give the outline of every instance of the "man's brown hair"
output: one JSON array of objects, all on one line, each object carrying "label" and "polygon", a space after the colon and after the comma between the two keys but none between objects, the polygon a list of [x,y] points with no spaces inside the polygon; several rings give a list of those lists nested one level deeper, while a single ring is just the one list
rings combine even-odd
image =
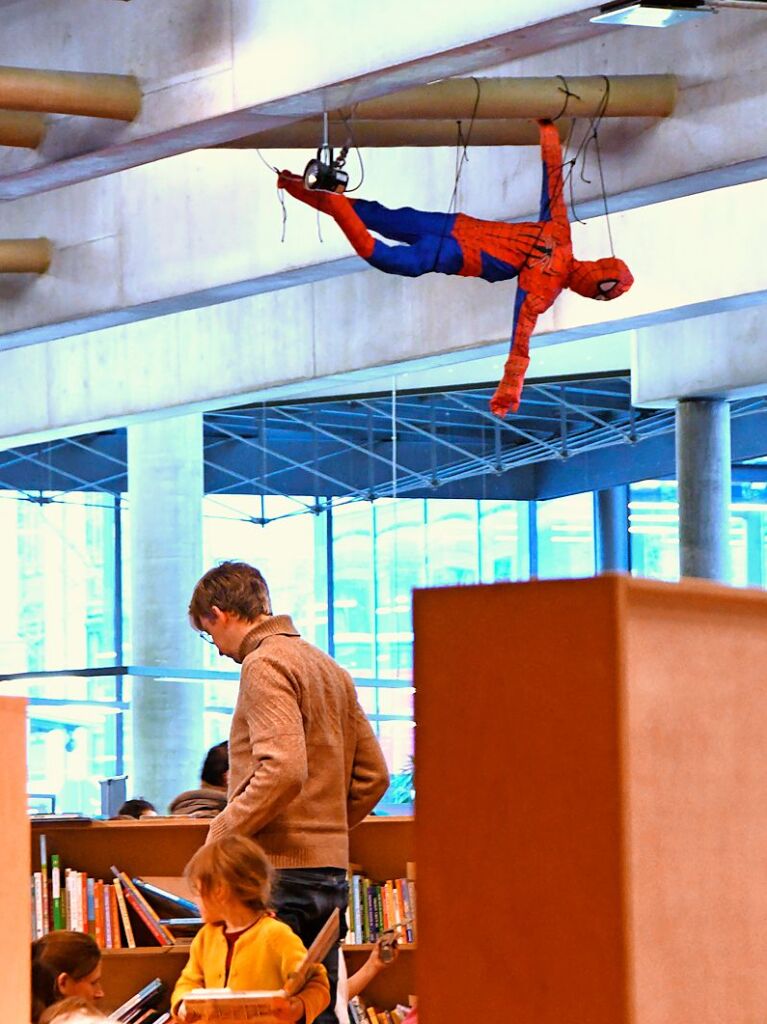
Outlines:
[{"label": "man's brown hair", "polygon": [[194,855],[183,872],[194,892],[200,893],[204,897],[214,890],[217,885],[223,884],[234,898],[254,911],[263,911],[269,908],[273,871],[270,861],[260,845],[250,838],[237,834],[230,834],[202,846]]},{"label": "man's brown hair", "polygon": [[215,606],[222,611],[230,612],[247,621],[252,621],[262,614],[271,615],[271,602],[267,583],[258,569],[243,562],[225,561],[207,572],[196,585],[189,606],[189,618],[197,629],[203,629],[201,619],[212,617],[212,610]]}]

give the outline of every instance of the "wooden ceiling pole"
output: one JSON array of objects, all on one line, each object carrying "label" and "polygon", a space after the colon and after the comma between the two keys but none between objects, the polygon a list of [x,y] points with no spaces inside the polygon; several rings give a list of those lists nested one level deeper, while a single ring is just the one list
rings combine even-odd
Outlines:
[{"label": "wooden ceiling pole", "polygon": [[[457,120],[395,120],[377,121],[352,119],[348,122],[328,121],[328,142],[334,149],[348,144],[364,148],[403,147],[453,147],[459,144]],[[323,141],[323,121],[318,118],[293,123],[221,144],[215,148],[302,149],[316,149]],[[463,122],[461,142],[475,146],[539,145],[538,127],[534,121],[518,119],[474,121],[469,131],[469,121]],[[562,138],[568,132],[571,121],[557,122]]]},{"label": "wooden ceiling pole", "polygon": [[608,117],[666,117],[673,112],[677,91],[676,76],[669,74],[655,75],[621,75],[611,76],[531,78],[453,78],[424,86],[403,90],[346,107],[335,115],[375,120],[392,119],[461,119],[524,118],[593,117],[601,113]]},{"label": "wooden ceiling pole", "polygon": [[0,107],[9,110],[51,112],[132,121],[139,113],[142,96],[138,81],[134,76],[34,69],[16,67],[0,66]]},{"label": "wooden ceiling pole", "polygon": [[27,239],[0,239],[0,273],[34,273],[41,274],[47,271],[51,262],[53,251],[53,246],[48,238],[29,238]]},{"label": "wooden ceiling pole", "polygon": [[0,146],[36,149],[43,140],[46,129],[44,114],[34,112],[10,110],[0,110]]}]

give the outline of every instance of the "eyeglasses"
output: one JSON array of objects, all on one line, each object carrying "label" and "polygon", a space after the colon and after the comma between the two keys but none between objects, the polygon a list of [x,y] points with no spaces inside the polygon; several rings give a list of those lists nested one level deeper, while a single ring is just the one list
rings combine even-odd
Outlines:
[{"label": "eyeglasses", "polygon": [[207,632],[198,631],[198,635],[205,641],[209,644],[215,645],[215,642],[211,636]]}]

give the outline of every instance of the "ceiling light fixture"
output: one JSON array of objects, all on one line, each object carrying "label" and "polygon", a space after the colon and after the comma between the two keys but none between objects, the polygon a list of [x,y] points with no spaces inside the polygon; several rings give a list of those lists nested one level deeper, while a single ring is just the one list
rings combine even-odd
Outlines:
[{"label": "ceiling light fixture", "polygon": [[673,2],[662,2],[658,0],[627,2],[623,0],[615,0],[602,6],[599,14],[590,19],[593,23],[629,25],[648,27],[667,27],[688,20],[712,14],[714,10],[703,0],[673,0]]},{"label": "ceiling light fixture", "polygon": [[629,25],[648,27],[666,27],[712,14],[723,8],[754,10],[767,12],[767,0],[612,0],[600,7],[600,13],[590,19],[593,23]]}]

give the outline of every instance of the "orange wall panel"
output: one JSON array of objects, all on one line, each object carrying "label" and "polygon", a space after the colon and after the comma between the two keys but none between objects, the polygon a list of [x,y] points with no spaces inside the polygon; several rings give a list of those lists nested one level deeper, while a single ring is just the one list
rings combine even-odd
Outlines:
[{"label": "orange wall panel", "polygon": [[608,575],[597,579],[454,588],[417,592],[414,598],[419,946],[417,969],[420,1024],[451,1024],[471,1017],[512,1019],[516,1024],[679,1024],[752,1023],[767,1004],[767,885],[767,805],[763,797],[767,772],[767,689],[762,678],[767,652],[767,595],[698,583],[666,584]]},{"label": "orange wall panel", "polygon": [[20,698],[0,698],[0,733],[3,745],[3,760],[0,775],[0,807],[2,811],[2,828],[0,839],[0,961],[5,982],[3,986],[3,1018],[10,1022],[30,1021],[30,944],[31,940],[29,867],[30,853],[29,826],[26,797],[26,702]]}]

